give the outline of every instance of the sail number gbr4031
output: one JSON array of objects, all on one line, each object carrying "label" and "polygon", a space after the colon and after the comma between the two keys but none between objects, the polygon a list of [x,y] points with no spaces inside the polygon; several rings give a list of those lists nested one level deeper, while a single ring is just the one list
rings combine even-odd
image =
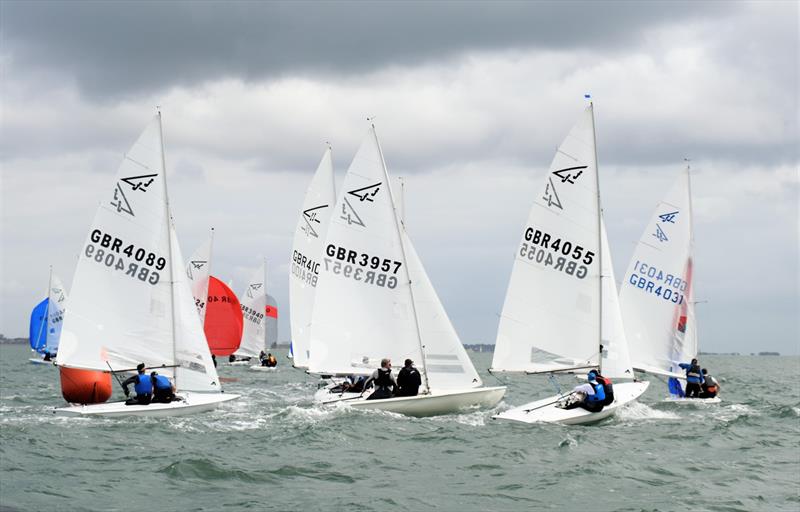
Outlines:
[{"label": "sail number gbr4031", "polygon": [[87,258],[114,270],[121,271],[126,275],[155,286],[160,281],[160,272],[166,267],[166,259],[133,244],[127,244],[121,239],[95,228],[90,235],[90,242],[85,246],[84,254]]},{"label": "sail number gbr4031", "polygon": [[528,226],[524,233],[524,237],[518,254],[521,258],[545,267],[551,267],[555,270],[563,272],[568,275],[574,276],[579,279],[583,279],[587,275],[588,267],[594,262],[595,252],[587,251],[582,246],[561,238],[556,238],[545,232]]},{"label": "sail number gbr4031", "polygon": [[358,252],[330,243],[326,248],[326,253],[328,257],[324,258],[325,270],[367,284],[372,284],[380,287],[395,288],[398,282],[396,275],[402,265],[402,262]]}]

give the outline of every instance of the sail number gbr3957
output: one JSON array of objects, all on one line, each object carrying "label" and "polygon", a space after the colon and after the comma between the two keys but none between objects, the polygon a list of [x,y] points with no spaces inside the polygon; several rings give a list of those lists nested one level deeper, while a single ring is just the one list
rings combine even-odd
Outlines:
[{"label": "sail number gbr3957", "polygon": [[160,272],[166,267],[166,259],[133,244],[127,244],[121,239],[95,228],[90,235],[90,242],[85,246],[84,254],[87,258],[114,270],[121,271],[126,275],[155,286],[160,280]]},{"label": "sail number gbr3957", "polygon": [[325,270],[367,284],[372,284],[380,287],[395,288],[398,282],[396,275],[402,265],[402,262],[358,252],[339,246],[330,243],[326,248],[326,253],[328,257],[324,258]]},{"label": "sail number gbr3957", "polygon": [[595,253],[591,251],[587,251],[581,246],[563,238],[556,238],[545,232],[528,226],[524,233],[524,238],[518,253],[521,258],[545,267],[551,267],[566,274],[582,279],[587,275],[589,265],[593,264]]}]

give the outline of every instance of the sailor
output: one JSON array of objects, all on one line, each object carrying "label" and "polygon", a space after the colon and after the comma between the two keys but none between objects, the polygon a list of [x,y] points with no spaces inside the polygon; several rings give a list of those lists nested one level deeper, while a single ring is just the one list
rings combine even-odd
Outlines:
[{"label": "sailor", "polygon": [[704,382],[701,386],[701,391],[698,398],[712,398],[716,397],[720,389],[720,386],[717,380],[713,376],[708,373],[707,369],[703,368],[701,371],[703,378]]},{"label": "sailor", "polygon": [[236,356],[234,354],[230,354],[229,357],[229,363],[232,363],[236,361]]},{"label": "sailor", "polygon": [[387,358],[381,359],[381,367],[375,370],[371,376],[367,380],[364,385],[364,389],[367,389],[370,383],[374,383],[375,387],[375,391],[366,400],[392,398],[393,392],[398,388],[394,376],[391,375],[391,360]]},{"label": "sailor", "polygon": [[52,360],[52,356],[49,350],[47,351],[45,351],[44,354],[43,361],[50,361]]},{"label": "sailor", "polygon": [[604,386],[597,381],[598,374],[595,370],[591,370],[587,376],[587,382],[577,386],[572,390],[572,400],[563,406],[564,409],[572,409],[581,407],[590,412],[600,412],[604,407],[605,395]]},{"label": "sailor", "polygon": [[153,387],[150,377],[145,372],[145,367],[144,363],[139,363],[136,368],[138,373],[122,382],[123,392],[127,398],[130,394],[128,386],[133,384],[137,397],[126,400],[126,405],[147,405],[151,402]]},{"label": "sailor", "polygon": [[679,363],[679,366],[686,371],[686,378],[687,382],[685,392],[685,398],[698,397],[702,390],[701,385],[704,382],[700,367],[696,358],[689,363]]},{"label": "sailor", "polygon": [[277,360],[273,354],[269,353],[268,352],[266,359],[262,360],[262,366],[272,367],[276,367],[277,365]]},{"label": "sailor", "polygon": [[213,354],[211,355],[213,363],[215,368],[217,367],[217,363],[216,356]]},{"label": "sailor", "polygon": [[397,382],[399,389],[397,395],[400,396],[417,396],[421,382],[421,377],[419,372],[413,365],[413,361],[410,359],[405,359],[404,366],[398,373]]},{"label": "sailor", "polygon": [[152,403],[171,403],[175,398],[175,388],[167,377],[159,374],[154,370],[150,375],[153,388],[153,394]]},{"label": "sailor", "polygon": [[603,401],[603,406],[610,405],[614,400],[614,396],[613,385],[611,379],[601,375],[598,370],[596,373],[596,378],[597,382],[601,384],[603,388],[605,394],[605,398]]}]

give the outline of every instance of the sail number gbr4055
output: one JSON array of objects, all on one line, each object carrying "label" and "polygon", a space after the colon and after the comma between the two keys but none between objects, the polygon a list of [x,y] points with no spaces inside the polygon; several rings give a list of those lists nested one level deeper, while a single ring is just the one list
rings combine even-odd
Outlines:
[{"label": "sail number gbr4055", "polygon": [[524,233],[524,237],[518,254],[521,258],[545,267],[551,267],[555,270],[563,272],[568,275],[574,276],[579,279],[583,279],[587,275],[588,267],[594,260],[595,252],[587,251],[582,246],[561,238],[556,238],[545,232],[528,226]]},{"label": "sail number gbr4055", "polygon": [[396,275],[402,265],[402,262],[358,252],[330,244],[326,247],[325,270],[344,277],[368,284],[394,289],[398,283]]},{"label": "sail number gbr4055", "polygon": [[90,242],[85,246],[84,254],[87,258],[114,270],[121,271],[126,275],[155,286],[160,281],[160,272],[166,267],[166,259],[133,244],[127,244],[121,239],[95,228],[90,235]]}]

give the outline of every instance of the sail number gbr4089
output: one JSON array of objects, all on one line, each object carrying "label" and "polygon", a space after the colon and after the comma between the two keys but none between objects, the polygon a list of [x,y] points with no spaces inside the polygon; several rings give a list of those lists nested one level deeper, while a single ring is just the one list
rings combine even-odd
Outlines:
[{"label": "sail number gbr4089", "polygon": [[555,270],[563,272],[568,275],[574,276],[579,279],[583,279],[587,274],[589,265],[593,264],[595,253],[591,251],[587,251],[581,246],[563,238],[556,238],[547,233],[532,227],[527,227],[524,233],[524,237],[518,254],[521,258],[545,267],[551,267]]},{"label": "sail number gbr4089", "polygon": [[344,277],[368,284],[394,289],[398,283],[396,275],[402,265],[402,262],[358,252],[330,244],[326,247],[325,270]]},{"label": "sail number gbr4089", "polygon": [[166,267],[166,259],[133,244],[127,244],[121,239],[95,228],[90,235],[90,242],[85,246],[84,255],[97,263],[118,271],[123,271],[125,275],[156,286],[160,279],[160,272]]}]

